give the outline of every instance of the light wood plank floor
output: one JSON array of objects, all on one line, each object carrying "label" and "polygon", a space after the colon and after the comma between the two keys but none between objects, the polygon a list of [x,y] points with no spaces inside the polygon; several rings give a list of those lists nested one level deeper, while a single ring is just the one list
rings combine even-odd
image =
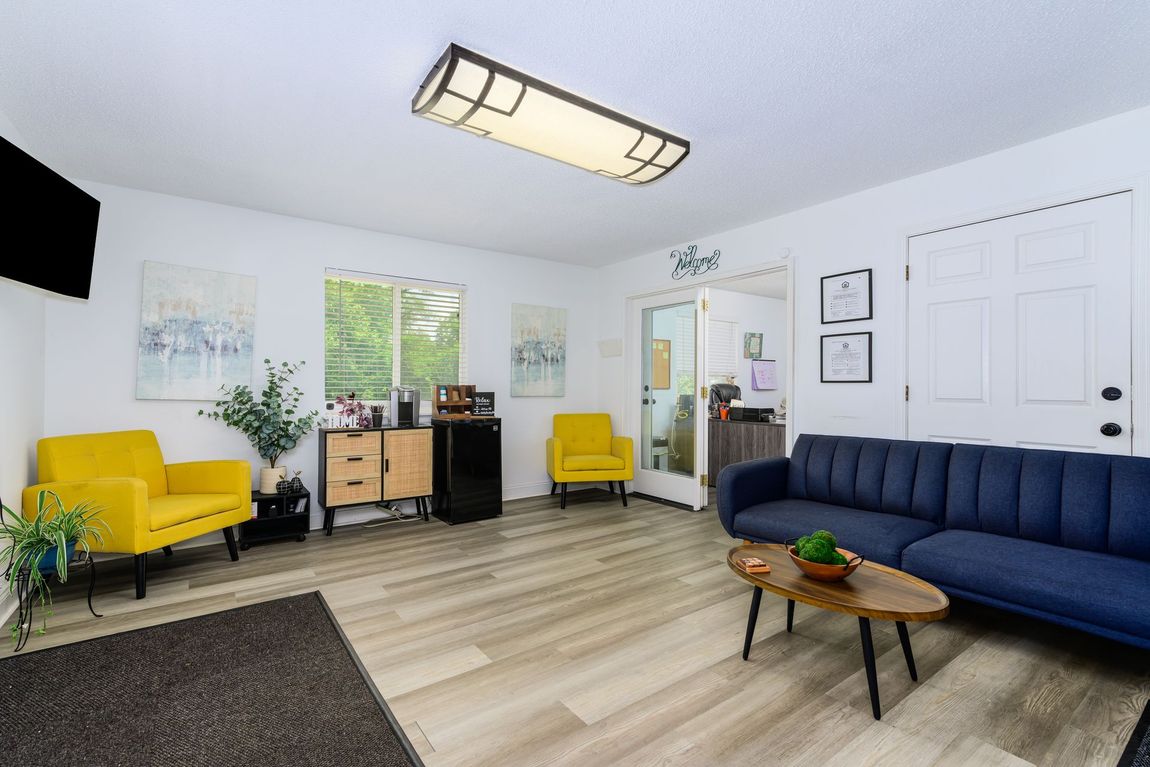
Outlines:
[{"label": "light wood plank floor", "polygon": [[1150,693],[1150,654],[1008,614],[960,602],[944,622],[910,626],[921,682],[910,682],[892,624],[874,622],[884,719],[876,723],[870,714],[856,619],[798,605],[794,634],[785,633],[785,601],[765,595],[749,663],[739,657],[751,589],[728,572],[722,558],[731,544],[711,511],[691,513],[635,499],[627,510],[603,491],[572,493],[566,512],[551,497],[509,502],[501,519],[450,527],[436,521],[338,528],[331,539],[313,533],[306,543],[287,541],[252,548],[231,564],[222,544],[152,557],[148,599],[133,599],[130,559],[101,563],[96,608],[107,616],[97,621],[85,611],[83,583],[60,587],[47,636],[33,637],[26,651],[316,589],[321,590],[427,765],[914,765],[1114,765]]}]

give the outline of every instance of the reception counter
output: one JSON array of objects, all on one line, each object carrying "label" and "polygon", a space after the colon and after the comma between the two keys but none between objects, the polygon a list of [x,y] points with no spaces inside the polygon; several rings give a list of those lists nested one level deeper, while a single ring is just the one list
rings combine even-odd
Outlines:
[{"label": "reception counter", "polygon": [[713,487],[722,468],[730,464],[757,458],[785,457],[785,423],[741,421],[710,419],[708,423],[708,484]]}]

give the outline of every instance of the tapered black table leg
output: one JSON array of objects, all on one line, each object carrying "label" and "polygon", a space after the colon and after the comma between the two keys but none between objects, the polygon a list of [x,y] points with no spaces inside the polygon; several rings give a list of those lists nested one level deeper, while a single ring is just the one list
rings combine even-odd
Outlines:
[{"label": "tapered black table leg", "polygon": [[881,719],[881,712],[879,698],[875,659],[869,618],[859,617],[859,622],[862,645],[873,716],[877,720]]},{"label": "tapered black table leg", "polygon": [[907,629],[905,622],[896,622],[896,626],[906,661],[909,673],[913,681],[918,681],[917,672]]},{"label": "tapered black table leg", "polygon": [[787,599],[787,632],[792,633],[795,604],[795,600]]},{"label": "tapered black table leg", "polygon": [[755,586],[753,589],[753,593],[746,632],[742,656],[743,660],[747,660],[752,641],[758,613],[762,596],[762,588]]},{"label": "tapered black table leg", "polygon": [[95,612],[93,605],[92,599],[94,591],[94,587],[96,578],[94,562],[89,556],[87,562],[90,574],[89,586],[87,596],[87,601],[90,612],[96,617],[103,617],[102,615]]}]

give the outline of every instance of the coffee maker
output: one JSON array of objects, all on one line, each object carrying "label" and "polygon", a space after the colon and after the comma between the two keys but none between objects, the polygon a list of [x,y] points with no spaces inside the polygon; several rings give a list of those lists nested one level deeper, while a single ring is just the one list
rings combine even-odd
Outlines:
[{"label": "coffee maker", "polygon": [[418,425],[420,406],[419,390],[412,387],[398,386],[390,389],[390,426],[395,427],[410,427]]}]

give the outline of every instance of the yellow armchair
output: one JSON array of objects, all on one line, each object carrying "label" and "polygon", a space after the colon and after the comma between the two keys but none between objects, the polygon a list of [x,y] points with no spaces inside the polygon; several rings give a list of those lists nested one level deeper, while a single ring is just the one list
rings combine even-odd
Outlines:
[{"label": "yellow armchair", "polygon": [[26,517],[35,513],[37,492],[49,488],[58,494],[66,507],[88,500],[102,508],[101,518],[108,526],[102,545],[89,540],[93,550],[127,553],[135,556],[136,598],[145,597],[148,552],[159,548],[171,555],[171,544],[222,529],[232,561],[239,560],[232,526],[251,517],[251,469],[248,461],[202,461],[165,465],[154,432],[139,430],[42,438],[38,443],[38,484],[23,490],[23,509]]},{"label": "yellow armchair", "polygon": [[565,509],[568,482],[607,482],[610,491],[614,494],[614,483],[618,481],[623,507],[628,506],[624,481],[633,480],[633,443],[630,437],[613,436],[609,414],[603,413],[585,414],[557,414],[553,416],[553,436],[547,440],[547,470],[553,481],[551,495],[555,494],[557,488],[561,488],[561,508]]}]

